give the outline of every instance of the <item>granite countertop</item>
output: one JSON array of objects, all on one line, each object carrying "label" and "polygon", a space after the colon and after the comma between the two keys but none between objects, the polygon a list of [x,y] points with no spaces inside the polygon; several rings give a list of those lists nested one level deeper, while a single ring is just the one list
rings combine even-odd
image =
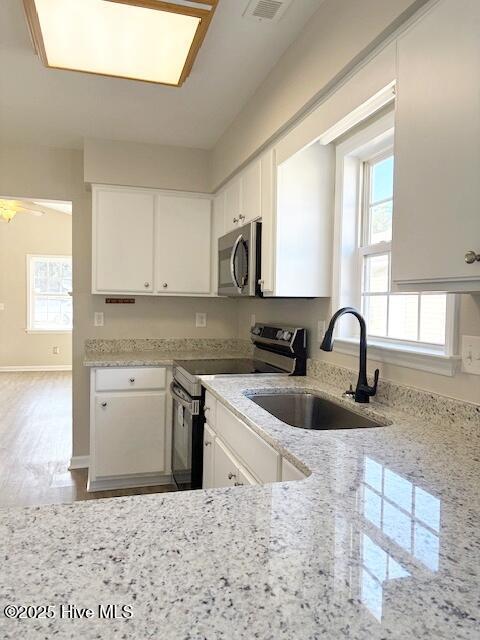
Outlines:
[{"label": "granite countertop", "polygon": [[218,359],[243,358],[247,357],[245,352],[229,351],[224,352],[205,350],[186,350],[176,349],[174,350],[153,350],[151,351],[143,350],[123,352],[110,352],[86,351],[84,357],[84,366],[91,367],[120,367],[143,366],[171,366],[174,360],[207,359]]},{"label": "granite countertop", "polygon": [[69,603],[96,610],[99,604],[114,603],[132,605],[132,619],[102,620],[96,616],[83,620],[23,620],[7,620],[0,616],[1,638],[147,638],[206,640],[293,640],[474,639],[479,638],[480,567],[479,420],[438,424],[428,423],[415,406],[416,417],[376,403],[360,409],[391,425],[379,428],[324,432],[305,431],[286,426],[244,396],[246,390],[305,388],[340,398],[340,390],[310,378],[257,377],[205,378],[206,387],[295,464],[310,474],[306,480],[268,485],[119,498],[53,506],[1,509],[0,514],[4,554],[2,566],[2,604],[54,604]]}]

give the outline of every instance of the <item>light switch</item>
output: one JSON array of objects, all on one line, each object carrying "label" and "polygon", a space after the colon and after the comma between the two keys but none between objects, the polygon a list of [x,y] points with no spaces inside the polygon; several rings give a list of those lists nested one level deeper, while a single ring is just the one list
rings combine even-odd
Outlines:
[{"label": "light switch", "polygon": [[199,328],[203,328],[207,326],[207,314],[205,313],[196,313],[195,315],[196,323],[196,327]]},{"label": "light switch", "polygon": [[0,311],[4,311],[5,309],[5,303],[0,303]]},{"label": "light switch", "polygon": [[467,373],[478,375],[480,375],[480,336],[462,336],[462,370]]},{"label": "light switch", "polygon": [[55,355],[59,355],[60,353],[60,348],[58,346],[54,346],[53,349],[53,354]]},{"label": "light switch", "polygon": [[94,326],[104,326],[104,313],[102,312],[95,312],[94,315]]}]

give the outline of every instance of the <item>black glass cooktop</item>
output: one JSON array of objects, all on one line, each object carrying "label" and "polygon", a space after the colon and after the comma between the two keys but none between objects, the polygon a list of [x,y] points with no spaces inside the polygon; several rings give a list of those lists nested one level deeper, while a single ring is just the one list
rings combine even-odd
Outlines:
[{"label": "black glass cooktop", "polygon": [[245,358],[237,359],[230,359],[177,360],[174,365],[184,368],[190,375],[211,375],[234,374],[238,375],[260,373],[284,373],[280,369],[257,360]]}]

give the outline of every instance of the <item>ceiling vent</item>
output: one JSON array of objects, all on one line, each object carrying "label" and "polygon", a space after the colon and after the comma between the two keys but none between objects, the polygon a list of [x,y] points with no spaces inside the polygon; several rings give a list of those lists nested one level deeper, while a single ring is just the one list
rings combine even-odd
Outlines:
[{"label": "ceiling vent", "polygon": [[245,18],[261,22],[266,21],[275,22],[279,20],[291,4],[292,0],[251,0],[244,13]]}]

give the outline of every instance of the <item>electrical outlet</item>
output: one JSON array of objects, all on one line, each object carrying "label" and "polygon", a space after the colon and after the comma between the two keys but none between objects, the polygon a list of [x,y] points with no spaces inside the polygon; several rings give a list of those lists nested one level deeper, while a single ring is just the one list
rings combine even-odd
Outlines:
[{"label": "electrical outlet", "polygon": [[478,375],[480,375],[480,336],[462,336],[462,348],[461,352],[462,358],[462,370],[467,373]]},{"label": "electrical outlet", "polygon": [[195,316],[196,327],[199,328],[203,328],[207,326],[207,314],[205,313],[196,313]]},{"label": "electrical outlet", "polygon": [[5,303],[0,303],[0,311],[4,311],[5,309]]},{"label": "electrical outlet", "polygon": [[250,325],[252,327],[254,327],[256,323],[256,316],[255,314],[251,314],[251,318]]},{"label": "electrical outlet", "polygon": [[54,356],[55,355],[59,355],[60,353],[60,348],[58,346],[54,346],[52,351],[53,351]]},{"label": "electrical outlet", "polygon": [[320,343],[322,342],[325,334],[326,329],[326,325],[325,320],[319,320],[317,323],[317,342]]},{"label": "electrical outlet", "polygon": [[100,327],[98,326],[104,326],[104,312],[95,312],[94,315],[94,326]]}]

